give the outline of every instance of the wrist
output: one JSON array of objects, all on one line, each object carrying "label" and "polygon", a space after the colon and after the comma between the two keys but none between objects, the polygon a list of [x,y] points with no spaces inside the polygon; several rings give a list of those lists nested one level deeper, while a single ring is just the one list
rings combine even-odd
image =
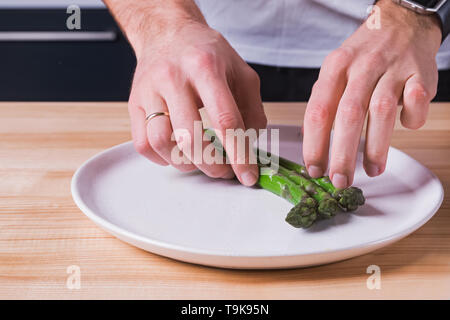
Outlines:
[{"label": "wrist", "polygon": [[159,0],[139,2],[122,0],[107,0],[106,2],[128,39],[138,60],[149,47],[158,47],[174,38],[177,33],[185,26],[194,23],[207,25],[203,16],[193,0]]},{"label": "wrist", "polygon": [[396,27],[400,29],[402,33],[412,38],[417,39],[418,36],[425,35],[427,39],[438,44],[440,46],[442,39],[442,30],[441,23],[436,14],[425,15],[421,14],[397,4],[390,0],[380,0],[375,3],[380,9],[382,22],[382,26],[384,22],[389,27]]},{"label": "wrist", "polygon": [[140,24],[139,29],[132,33],[134,35],[127,35],[129,41],[135,53],[138,62],[143,55],[150,50],[150,51],[154,51],[166,46],[174,41],[177,41],[177,37],[185,27],[195,24],[203,24],[207,26],[206,22],[195,19],[191,17],[183,16],[174,16],[172,17],[165,17],[159,21],[147,22],[149,19],[144,18],[144,21]]}]

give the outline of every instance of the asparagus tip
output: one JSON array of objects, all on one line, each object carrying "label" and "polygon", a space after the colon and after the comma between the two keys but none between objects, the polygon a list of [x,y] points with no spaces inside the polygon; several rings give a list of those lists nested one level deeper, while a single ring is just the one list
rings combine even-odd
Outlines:
[{"label": "asparagus tip", "polygon": [[342,190],[340,190],[338,194],[339,196],[339,204],[345,208],[349,211],[353,211],[357,209],[359,205],[360,206],[365,204],[365,199],[362,190],[356,187],[349,187],[349,188]]},{"label": "asparagus tip", "polygon": [[325,218],[330,218],[336,215],[336,214],[339,209],[338,202],[334,199],[330,197],[331,198],[325,199],[319,202],[319,204],[318,211],[321,216]]},{"label": "asparagus tip", "polygon": [[316,211],[317,204],[315,200],[308,197],[303,198],[298,204],[291,209],[286,217],[285,221],[294,227],[299,228],[308,228],[314,223],[317,218],[317,209]]}]

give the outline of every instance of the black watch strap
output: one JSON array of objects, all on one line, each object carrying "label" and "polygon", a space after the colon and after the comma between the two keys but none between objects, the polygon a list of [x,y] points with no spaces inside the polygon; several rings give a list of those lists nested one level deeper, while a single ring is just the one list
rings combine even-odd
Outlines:
[{"label": "black watch strap", "polygon": [[442,41],[444,41],[444,40],[450,32],[450,0],[447,0],[437,11],[437,13],[441,21],[442,27]]}]

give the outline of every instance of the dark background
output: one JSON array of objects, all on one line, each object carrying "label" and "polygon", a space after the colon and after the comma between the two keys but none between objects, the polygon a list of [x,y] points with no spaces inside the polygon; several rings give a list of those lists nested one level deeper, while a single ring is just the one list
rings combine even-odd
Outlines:
[{"label": "dark background", "polygon": [[[81,31],[102,31],[111,30],[116,31],[118,36],[115,41],[103,42],[76,41],[72,42],[0,42],[0,100],[7,101],[124,101],[128,100],[128,95],[135,64],[135,58],[131,49],[110,15],[106,9],[82,9],[81,14]],[[0,10],[0,31],[61,31],[72,32],[66,29],[66,20],[68,16],[65,9],[36,9],[34,10]]]},{"label": "dark background", "polygon": [[[83,41],[47,42],[0,41],[0,101],[127,101],[135,65],[135,57],[125,38],[121,33],[114,20],[106,9],[83,9],[81,13],[81,31],[113,31],[117,33],[117,40],[100,42]],[[280,68],[251,64],[261,77],[261,92],[264,101],[307,101],[313,84],[318,74],[318,69]],[[65,9],[1,9],[0,14],[0,31],[60,31],[71,32],[66,27],[67,14]],[[450,71],[441,71],[437,97],[434,101],[450,101]]]}]

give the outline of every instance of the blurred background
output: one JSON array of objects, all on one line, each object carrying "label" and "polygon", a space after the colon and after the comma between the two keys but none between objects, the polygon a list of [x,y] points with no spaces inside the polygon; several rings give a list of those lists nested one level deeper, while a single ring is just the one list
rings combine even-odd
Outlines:
[{"label": "blurred background", "polygon": [[[125,38],[101,0],[0,0],[0,101],[127,101],[135,65],[135,57]],[[263,101],[307,101],[313,84],[318,74],[318,69],[277,68],[251,64],[261,77],[261,88]],[[450,71],[440,72],[437,101],[450,101]],[[65,24],[71,13],[66,13],[68,6],[77,4],[81,9],[81,30],[69,30]],[[303,85],[291,85],[300,83]]]},{"label": "blurred background", "polygon": [[[110,14],[100,0],[79,0],[75,1],[59,0],[0,0],[0,101],[127,101],[135,62],[134,54]],[[67,30],[66,21],[70,14],[65,12],[70,4],[77,4],[81,9],[81,30]],[[81,32],[85,34],[78,37]]]}]

